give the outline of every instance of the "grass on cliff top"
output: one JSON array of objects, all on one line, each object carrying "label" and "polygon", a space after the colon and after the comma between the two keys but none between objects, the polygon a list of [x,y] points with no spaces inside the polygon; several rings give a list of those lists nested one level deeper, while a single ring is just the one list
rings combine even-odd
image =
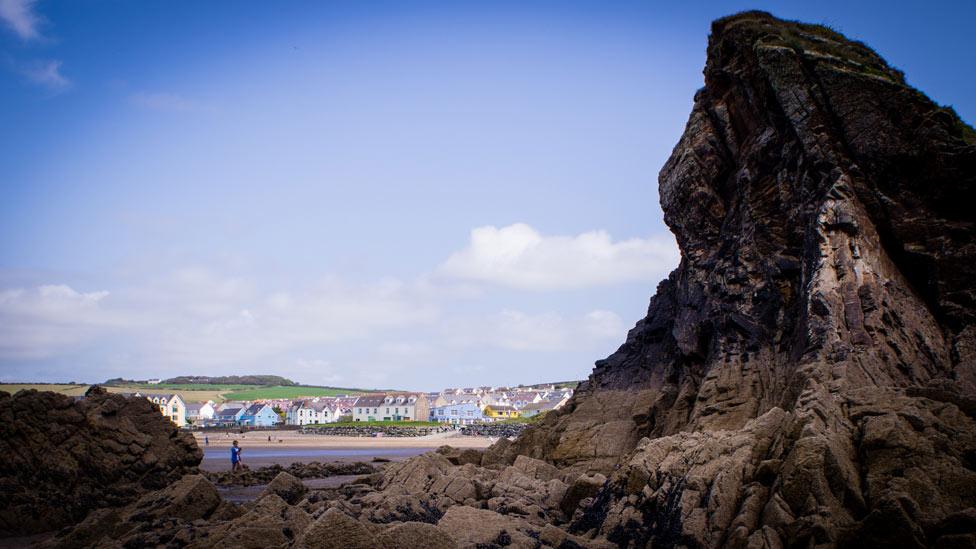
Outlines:
[{"label": "grass on cliff top", "polygon": [[0,390],[12,394],[22,390],[28,390],[33,389],[39,391],[49,391],[63,394],[69,396],[83,396],[88,389],[90,385],[74,384],[21,384],[0,384]]},{"label": "grass on cliff top", "polygon": [[223,395],[226,400],[290,399],[309,397],[322,397],[359,394],[363,391],[326,387],[286,386],[255,387],[228,392]]}]

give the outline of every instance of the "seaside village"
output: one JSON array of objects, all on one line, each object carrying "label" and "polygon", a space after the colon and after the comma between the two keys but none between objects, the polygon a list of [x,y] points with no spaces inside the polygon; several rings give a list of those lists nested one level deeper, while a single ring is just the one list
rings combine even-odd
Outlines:
[{"label": "seaside village", "polygon": [[158,406],[162,414],[181,427],[273,427],[279,425],[303,426],[344,422],[436,422],[461,426],[533,417],[564,406],[573,393],[572,389],[549,386],[528,388],[486,387],[472,388],[449,388],[440,392],[426,393],[395,392],[298,399],[272,399],[249,402],[239,401],[192,403],[184,402],[179,394],[126,393],[146,398]]}]

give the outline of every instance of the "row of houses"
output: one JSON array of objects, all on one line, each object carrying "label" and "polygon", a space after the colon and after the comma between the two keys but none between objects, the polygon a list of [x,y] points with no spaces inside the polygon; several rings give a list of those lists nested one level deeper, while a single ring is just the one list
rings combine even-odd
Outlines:
[{"label": "row of houses", "polygon": [[572,389],[543,388],[539,389],[482,388],[450,388],[436,393],[375,393],[357,396],[321,397],[296,400],[267,400],[252,402],[230,401],[217,405],[213,401],[202,403],[185,403],[179,394],[129,393],[130,396],[145,397],[157,406],[162,414],[181,427],[189,424],[200,425],[267,427],[282,423],[299,426],[332,423],[344,420],[359,422],[393,422],[432,421],[460,425],[498,421],[523,417],[532,417],[562,407],[572,395]]}]

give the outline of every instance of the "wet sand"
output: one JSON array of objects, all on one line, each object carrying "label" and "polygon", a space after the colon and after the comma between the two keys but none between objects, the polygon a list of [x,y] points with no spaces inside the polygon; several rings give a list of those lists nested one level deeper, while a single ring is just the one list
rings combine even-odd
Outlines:
[{"label": "wet sand", "polygon": [[[383,448],[379,447],[365,448],[344,448],[276,447],[242,444],[241,458],[248,467],[255,469],[276,464],[286,466],[296,463],[323,462],[369,462],[376,458],[399,461],[436,449],[436,446],[424,448]],[[200,465],[201,469],[208,471],[221,471],[230,470],[230,452],[228,446],[212,446],[204,448],[204,457]]]},{"label": "wet sand", "polygon": [[199,445],[204,448],[204,437],[209,438],[209,447],[229,447],[233,440],[238,440],[242,446],[246,444],[250,447],[277,447],[330,448],[373,448],[380,449],[403,448],[420,448],[433,449],[445,444],[459,448],[486,448],[498,439],[488,437],[464,436],[455,431],[451,431],[416,437],[390,437],[386,436],[372,437],[336,436],[312,434],[303,434],[296,431],[252,431],[244,433],[223,432],[193,433]]},{"label": "wet sand", "polygon": [[486,448],[495,441],[491,438],[462,436],[454,432],[442,433],[421,437],[362,437],[307,435],[292,431],[256,431],[247,433],[207,433],[209,444],[205,443],[203,434],[193,433],[204,452],[201,468],[210,471],[221,471],[230,469],[230,447],[234,439],[239,441],[243,461],[248,467],[255,468],[276,464],[286,466],[293,463],[324,462],[369,462],[376,458],[398,461],[433,450],[443,445],[449,445],[460,448]]}]

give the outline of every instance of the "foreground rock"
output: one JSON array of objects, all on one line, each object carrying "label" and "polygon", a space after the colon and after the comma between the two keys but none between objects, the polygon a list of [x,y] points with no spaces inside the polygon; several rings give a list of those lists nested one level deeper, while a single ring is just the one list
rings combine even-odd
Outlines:
[{"label": "foreground rock", "polygon": [[973,419],[976,371],[976,201],[976,134],[949,109],[935,105],[871,50],[823,27],[781,21],[754,11],[714,22],[709,43],[704,88],[698,92],[686,130],[660,175],[661,206],[683,253],[680,265],[659,287],[647,313],[617,352],[600,362],[565,410],[551,414],[501,451],[500,462],[526,454],[574,471],[607,474],[610,479],[573,522],[574,532],[594,532],[624,546],[769,547],[858,544],[881,546],[973,545],[976,523],[965,518],[976,514],[976,423]]},{"label": "foreground rock", "polygon": [[166,487],[187,473],[195,472],[203,454],[190,435],[182,433],[159,413],[158,409],[146,399],[128,399],[119,395],[110,395],[96,389],[81,401],[50,392],[22,391],[12,396],[0,392],[0,492],[4,500],[0,510],[0,536],[48,531],[80,521],[93,509],[124,505],[151,491]]},{"label": "foreground rock", "polygon": [[276,464],[254,469],[248,469],[241,472],[221,471],[217,472],[209,471],[202,472],[210,481],[219,486],[251,486],[268,484],[283,472],[300,479],[317,479],[343,475],[367,475],[377,472],[377,467],[369,463],[359,462],[310,462],[308,463],[294,463],[286,467]]}]

